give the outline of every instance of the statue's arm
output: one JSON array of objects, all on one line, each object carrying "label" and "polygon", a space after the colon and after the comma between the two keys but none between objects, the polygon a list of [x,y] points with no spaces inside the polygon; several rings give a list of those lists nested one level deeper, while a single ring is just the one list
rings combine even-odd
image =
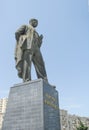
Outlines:
[{"label": "statue's arm", "polygon": [[37,32],[38,37],[37,35],[37,41],[39,49],[40,48],[42,44],[43,37],[42,33],[40,36]]},{"label": "statue's arm", "polygon": [[15,37],[18,42],[20,35],[22,35],[26,33],[27,26],[26,25],[22,25],[15,33]]},{"label": "statue's arm", "polygon": [[42,43],[43,37],[42,33],[39,37],[39,46],[40,48]]}]

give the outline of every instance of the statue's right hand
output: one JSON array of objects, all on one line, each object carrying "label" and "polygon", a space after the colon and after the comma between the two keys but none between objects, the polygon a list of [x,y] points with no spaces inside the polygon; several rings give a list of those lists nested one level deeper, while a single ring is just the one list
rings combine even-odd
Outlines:
[{"label": "statue's right hand", "polygon": [[17,60],[16,56],[15,59],[16,60]]}]

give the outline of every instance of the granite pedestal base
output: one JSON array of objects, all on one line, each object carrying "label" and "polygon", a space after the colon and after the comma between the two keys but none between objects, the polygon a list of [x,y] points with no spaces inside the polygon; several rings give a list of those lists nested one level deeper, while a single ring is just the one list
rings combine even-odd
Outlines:
[{"label": "granite pedestal base", "polygon": [[47,83],[43,80],[42,79],[38,79],[38,80],[28,82],[15,85],[14,87],[11,87],[9,95],[7,107],[6,112],[3,123],[2,130],[60,130],[60,119],[59,112],[58,97],[58,93],[55,88]]}]

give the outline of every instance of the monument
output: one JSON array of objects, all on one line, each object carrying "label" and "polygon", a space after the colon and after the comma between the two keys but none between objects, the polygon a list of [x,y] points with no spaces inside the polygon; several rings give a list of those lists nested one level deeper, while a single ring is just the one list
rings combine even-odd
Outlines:
[{"label": "monument", "polygon": [[[61,130],[60,123],[59,100],[58,102],[58,92],[56,89],[56,87],[49,84],[48,81],[44,63],[41,52],[40,51],[40,47],[42,43],[43,36],[38,34],[35,29],[35,28],[38,24],[38,20],[34,19],[31,19],[29,23],[31,24],[29,25],[24,25],[16,31],[15,35],[16,39],[16,47],[15,56],[16,64],[16,68],[18,72],[18,76],[23,79],[23,83],[17,84],[10,88],[10,90],[7,107],[6,112],[3,123],[2,130]],[[32,61],[34,65],[38,79],[36,80],[31,80],[31,65]]]},{"label": "monument", "polygon": [[18,71],[18,76],[23,79],[23,83],[24,82],[31,80],[31,65],[32,61],[35,67],[36,73],[38,78],[41,78],[47,81],[47,76],[44,63],[40,49],[42,43],[43,35],[40,35],[36,32],[35,27],[37,27],[38,23],[38,20],[36,19],[32,19],[29,21],[29,25],[23,25],[16,31],[15,35],[17,43],[16,46],[15,54],[16,68]]}]

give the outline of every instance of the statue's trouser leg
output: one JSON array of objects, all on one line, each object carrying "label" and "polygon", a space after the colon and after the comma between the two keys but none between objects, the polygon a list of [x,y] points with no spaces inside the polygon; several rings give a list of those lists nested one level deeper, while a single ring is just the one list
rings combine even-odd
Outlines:
[{"label": "statue's trouser leg", "polygon": [[18,75],[21,79],[22,77],[23,68],[22,65],[22,61],[20,61],[16,67],[16,68],[18,71]]},{"label": "statue's trouser leg", "polygon": [[24,52],[23,63],[23,81],[25,82],[31,80],[31,67],[32,55],[31,55],[29,50],[25,50]]},{"label": "statue's trouser leg", "polygon": [[37,73],[37,77],[40,78],[47,80],[47,76],[45,68],[45,65],[43,60],[42,55],[39,48],[38,48],[33,56],[33,59],[32,60],[35,67],[36,73]]}]

